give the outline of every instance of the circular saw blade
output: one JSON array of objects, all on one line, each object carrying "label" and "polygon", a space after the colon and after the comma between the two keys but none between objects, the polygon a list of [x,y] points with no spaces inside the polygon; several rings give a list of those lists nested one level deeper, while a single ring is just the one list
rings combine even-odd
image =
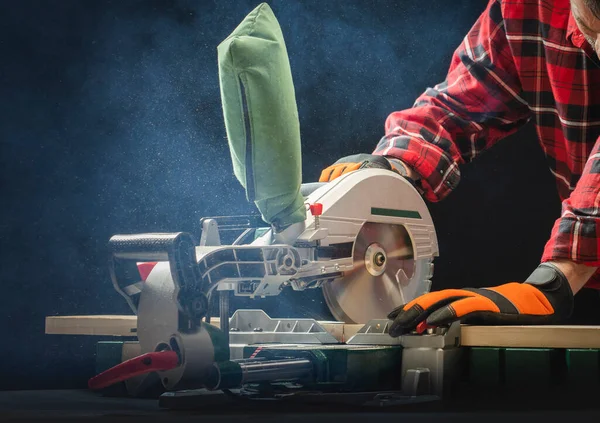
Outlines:
[{"label": "circular saw blade", "polygon": [[408,284],[414,272],[413,250],[411,240],[404,226],[398,225],[368,222],[363,225],[356,239],[353,250],[353,269],[334,281],[323,284],[322,288],[325,300],[331,312],[336,319],[348,323],[366,323],[372,319],[385,319],[388,313],[401,304],[405,303],[402,288]]}]

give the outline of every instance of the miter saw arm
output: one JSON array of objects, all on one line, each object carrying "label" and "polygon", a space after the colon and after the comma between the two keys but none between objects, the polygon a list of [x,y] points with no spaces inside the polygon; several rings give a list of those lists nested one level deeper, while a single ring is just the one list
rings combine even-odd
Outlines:
[{"label": "miter saw arm", "polygon": [[[198,246],[188,233],[164,234],[117,235],[111,239],[111,275],[116,290],[123,295],[136,313],[140,294],[146,284],[127,275],[136,274],[131,262],[158,261],[169,262],[168,270],[175,286],[177,304],[181,312],[193,319],[202,319],[207,313],[209,295],[214,290],[231,292],[236,296],[259,298],[278,295],[286,286],[298,291],[321,287],[328,305],[337,320],[353,323],[365,323],[374,318],[383,318],[395,307],[429,291],[434,258],[438,253],[436,234],[429,212],[420,195],[407,180],[393,172],[377,169],[366,169],[350,173],[326,184],[305,184],[303,194],[308,212],[306,220],[281,229],[266,226],[257,216],[206,218],[202,220],[202,235]],[[241,232],[231,244],[221,245],[224,232]]]}]

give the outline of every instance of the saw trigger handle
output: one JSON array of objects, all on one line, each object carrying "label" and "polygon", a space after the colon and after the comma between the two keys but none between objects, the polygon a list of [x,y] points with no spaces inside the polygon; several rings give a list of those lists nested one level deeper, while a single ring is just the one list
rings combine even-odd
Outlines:
[{"label": "saw trigger handle", "polygon": [[171,370],[179,365],[179,357],[175,351],[158,351],[144,354],[123,362],[99,374],[88,381],[88,387],[93,390],[99,390],[134,377],[140,375],[158,371]]}]

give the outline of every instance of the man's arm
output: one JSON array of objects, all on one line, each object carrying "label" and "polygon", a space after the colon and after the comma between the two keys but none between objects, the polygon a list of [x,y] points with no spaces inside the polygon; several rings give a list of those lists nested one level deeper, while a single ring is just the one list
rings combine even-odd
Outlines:
[{"label": "man's arm", "polygon": [[511,50],[506,37],[500,0],[491,0],[484,11],[455,52],[445,81],[427,90],[417,100],[412,108],[392,113],[388,118],[385,125],[386,135],[380,140],[374,154],[398,159],[408,166],[412,179],[417,180],[425,198],[431,201],[440,201],[455,188],[460,180],[459,165],[471,160],[503,138],[515,132],[530,118],[530,110],[526,102],[521,96],[521,87]]},{"label": "man's arm", "polygon": [[581,176],[573,192],[562,204],[562,214],[556,221],[553,227],[550,238],[545,247],[541,262],[554,262],[565,274],[574,292],[579,291],[600,266],[600,137],[596,142],[585,165]]},{"label": "man's arm", "polygon": [[423,321],[431,325],[447,324],[458,319],[468,323],[485,324],[537,324],[562,323],[571,315],[574,305],[574,295],[580,291],[600,266],[600,137],[594,146],[575,189],[563,203],[563,213],[555,223],[550,238],[545,247],[540,266],[534,271],[524,283],[513,282],[490,288],[449,289],[428,293],[396,308],[388,317],[394,321],[390,328],[390,335],[397,336],[410,330]]}]

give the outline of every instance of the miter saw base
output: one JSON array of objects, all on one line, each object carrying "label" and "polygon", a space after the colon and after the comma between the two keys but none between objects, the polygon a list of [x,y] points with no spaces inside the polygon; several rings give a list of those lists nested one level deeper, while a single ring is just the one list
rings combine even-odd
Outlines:
[{"label": "miter saw base", "polygon": [[[261,310],[237,310],[229,321],[230,334],[229,343],[230,352],[228,360],[216,361],[202,380],[192,381],[186,388],[166,390],[160,397],[161,404],[168,408],[182,408],[201,407],[205,404],[242,403],[266,401],[323,404],[348,402],[355,405],[384,406],[416,404],[440,400],[451,390],[462,367],[459,325],[433,329],[425,333],[412,333],[396,338],[389,337],[389,320],[373,320],[344,342],[335,338],[317,321],[310,319],[272,319]],[[149,396],[162,383],[156,372],[127,382],[128,394],[132,396]]]},{"label": "miter saw base", "polygon": [[288,411],[294,406],[306,407],[313,406],[330,408],[334,406],[341,406],[345,408],[385,408],[415,406],[426,404],[430,412],[433,404],[440,402],[440,398],[432,395],[408,396],[399,391],[357,392],[294,392],[285,386],[275,387],[267,394],[256,391],[239,389],[226,392],[221,391],[195,390],[163,393],[159,399],[159,406],[166,409],[177,410],[206,410],[212,407],[220,409],[225,406],[230,409],[237,408],[263,409],[267,403],[271,410],[278,406]]}]

